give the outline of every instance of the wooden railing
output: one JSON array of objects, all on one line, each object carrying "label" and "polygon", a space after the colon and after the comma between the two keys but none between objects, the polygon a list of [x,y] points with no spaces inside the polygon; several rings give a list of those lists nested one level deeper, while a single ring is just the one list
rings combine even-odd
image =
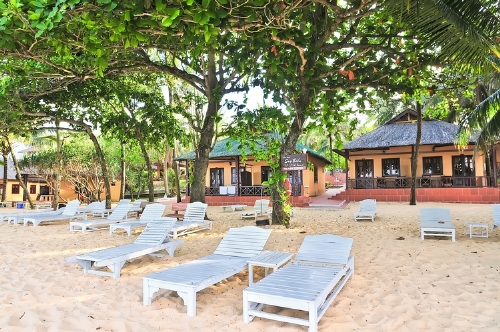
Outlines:
[{"label": "wooden railing", "polygon": [[[267,190],[267,186],[257,185],[253,186],[244,186],[236,187],[236,196],[268,196],[269,194]],[[205,196],[221,196],[220,192],[219,187],[205,187]],[[297,186],[292,185],[292,196],[300,196],[301,190],[301,185],[295,185]]]},{"label": "wooden railing", "polygon": [[[487,187],[496,187],[495,178],[492,176],[481,176],[459,177],[446,176],[436,177],[424,177],[416,177],[416,188],[436,188],[459,187],[474,187],[478,188]],[[377,178],[367,178],[347,179],[347,188],[356,189],[374,189],[397,188],[410,188],[411,184],[411,177],[381,177]]]}]

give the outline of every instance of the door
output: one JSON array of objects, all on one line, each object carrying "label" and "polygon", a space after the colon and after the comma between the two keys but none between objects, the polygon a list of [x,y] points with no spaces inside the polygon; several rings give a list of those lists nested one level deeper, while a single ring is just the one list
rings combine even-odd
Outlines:
[{"label": "door", "polygon": [[300,170],[296,170],[292,171],[288,171],[288,179],[291,185],[292,189],[291,197],[292,196],[299,196],[301,195],[302,183],[302,171]]},{"label": "door", "polygon": [[355,161],[356,171],[356,188],[373,188],[373,169],[374,161],[371,159],[364,159]]},{"label": "door", "polygon": [[453,174],[453,185],[460,187],[470,187],[476,185],[475,180],[475,172],[473,159],[472,155],[462,155],[458,156],[452,156]]}]

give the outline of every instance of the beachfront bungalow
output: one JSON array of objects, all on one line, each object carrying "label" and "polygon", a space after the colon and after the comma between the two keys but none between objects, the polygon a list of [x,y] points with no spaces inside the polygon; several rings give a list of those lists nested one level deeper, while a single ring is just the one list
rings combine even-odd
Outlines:
[{"label": "beachfront bungalow", "polygon": [[[423,119],[422,124],[422,134],[417,166],[416,193],[416,201],[445,202],[500,203],[496,177],[498,153],[494,148],[488,159],[482,154],[474,156],[475,138],[471,138],[468,145],[461,151],[455,144],[455,139],[458,129],[457,125],[437,120]],[[416,140],[416,111],[409,109],[396,116],[385,124],[366,134],[346,143],[340,153],[348,159],[349,167],[346,189],[338,198],[354,201],[370,198],[380,201],[409,201],[411,180],[411,159]]]},{"label": "beachfront bungalow", "polygon": [[[264,198],[269,199],[266,193],[264,182],[268,180],[271,169],[265,161],[256,161],[249,151],[244,162],[239,148],[240,144],[237,140],[227,138],[217,142],[209,156],[209,164],[206,176],[206,202],[211,205],[219,205],[242,204],[253,205],[256,199]],[[326,165],[332,163],[320,154],[297,142],[296,153],[301,154],[305,153],[308,166],[307,170],[294,170],[288,171],[288,178],[292,188],[291,201],[294,206],[305,206],[309,197],[319,195],[325,192],[325,179]],[[175,158],[175,160],[184,161],[187,165],[195,159],[195,152],[193,151]],[[187,191],[187,196],[184,201],[189,201],[189,185]]]}]

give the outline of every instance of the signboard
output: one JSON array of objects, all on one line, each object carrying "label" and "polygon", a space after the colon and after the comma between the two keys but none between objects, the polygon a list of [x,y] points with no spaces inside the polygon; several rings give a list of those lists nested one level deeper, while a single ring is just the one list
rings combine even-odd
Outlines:
[{"label": "signboard", "polygon": [[301,170],[305,170],[307,167],[307,161],[306,154],[299,154],[295,155],[283,155],[281,158],[281,170],[284,171]]}]

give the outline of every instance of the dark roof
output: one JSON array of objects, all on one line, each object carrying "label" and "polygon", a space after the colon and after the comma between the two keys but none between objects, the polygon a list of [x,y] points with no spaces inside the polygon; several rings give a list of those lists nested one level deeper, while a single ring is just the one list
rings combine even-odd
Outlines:
[{"label": "dark roof", "polygon": [[[368,149],[385,148],[397,146],[405,146],[414,145],[416,141],[416,122],[405,123],[389,123],[382,126],[345,144],[343,150]],[[454,145],[456,136],[458,129],[458,125],[453,124],[437,120],[431,121],[422,121],[422,130],[421,145]],[[476,143],[476,137],[469,139],[471,143]]]},{"label": "dark roof", "polygon": [[[209,155],[209,159],[223,159],[223,158],[240,156],[242,155],[239,149],[241,143],[234,139],[230,138],[226,138],[217,142],[212,150]],[[309,154],[313,155],[323,160],[328,164],[331,164],[331,161],[323,156],[317,152],[304,145],[297,143],[296,146],[296,150],[301,152],[305,148]],[[175,158],[175,160],[195,160],[195,151],[190,152],[182,155]],[[247,146],[246,151],[247,155],[251,156],[251,151]]]}]

